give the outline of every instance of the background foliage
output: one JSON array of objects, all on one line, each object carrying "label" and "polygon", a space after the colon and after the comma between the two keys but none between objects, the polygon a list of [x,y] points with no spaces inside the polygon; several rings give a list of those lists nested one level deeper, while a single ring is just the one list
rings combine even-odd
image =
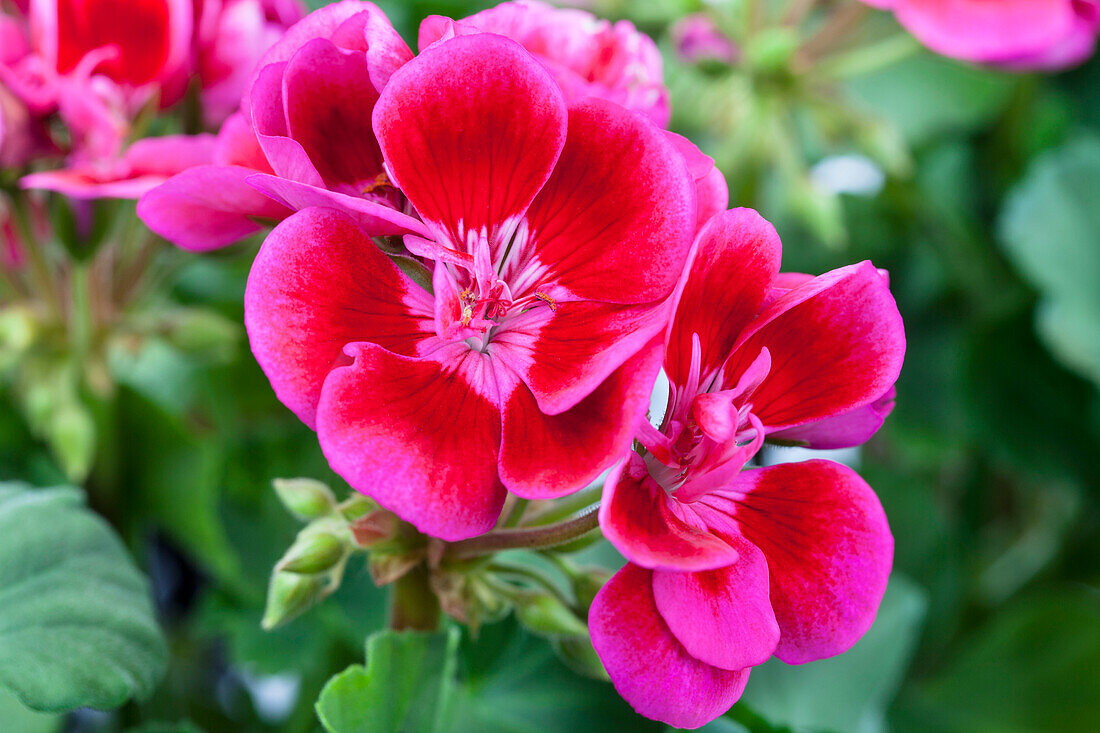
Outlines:
[{"label": "background foliage", "polygon": [[[679,63],[666,36],[671,21],[702,6],[688,0],[598,4],[602,15],[631,15],[665,50],[676,130],[687,133],[724,164],[735,205],[755,206],[776,223],[785,245],[784,269],[818,272],[867,257],[888,270],[907,327],[908,351],[894,414],[862,454],[860,470],[882,498],[897,542],[895,573],[874,629],[848,655],[798,668],[773,661],[753,672],[744,700],[708,731],[1100,731],[1100,374],[1100,59],[1054,77],[1017,76],[966,66],[921,52],[839,86],[834,92],[898,137],[870,148],[857,138],[818,141],[796,132],[779,144],[799,147],[804,167],[834,153],[867,152],[888,173],[881,191],[852,196],[807,188],[800,200],[778,195],[772,158],[731,153],[708,96],[722,93],[726,71]],[[245,276],[258,241],[215,254],[180,256],[154,306],[163,310],[204,307],[201,323],[182,318],[176,331],[116,345],[111,368],[121,385],[109,400],[84,395],[97,436],[84,502],[75,488],[30,492],[25,485],[0,484],[0,722],[10,731],[314,731],[320,718],[335,732],[376,730],[347,701],[384,700],[384,715],[414,731],[645,731],[663,727],[636,717],[607,684],[572,673],[549,645],[508,618],[471,633],[453,628],[430,637],[381,632],[364,643],[366,633],[384,627],[386,592],[375,588],[365,567],[351,566],[339,591],[307,616],[269,633],[260,629],[268,574],[298,529],[271,491],[271,479],[287,476],[319,477],[343,495],[348,489],[328,468],[312,434],[278,403],[249,353],[240,323]],[[67,468],[23,419],[25,393],[13,382],[0,407],[0,478],[38,486],[65,485]],[[78,611],[81,625],[50,633],[38,652],[65,656],[70,674],[44,689],[31,670],[12,675],[11,660],[27,637]],[[487,2],[380,2],[408,40],[424,14],[466,15]],[[53,583],[12,575],[12,556],[39,539],[65,536],[52,561]],[[71,699],[107,708],[134,697],[115,712],[56,713]],[[771,90],[771,110],[797,115],[798,99]],[[150,578],[162,634],[156,631],[142,580],[129,556]],[[72,460],[81,461],[77,418]],[[34,524],[33,513],[45,511],[50,524]],[[748,150],[772,150],[757,138]]]}]

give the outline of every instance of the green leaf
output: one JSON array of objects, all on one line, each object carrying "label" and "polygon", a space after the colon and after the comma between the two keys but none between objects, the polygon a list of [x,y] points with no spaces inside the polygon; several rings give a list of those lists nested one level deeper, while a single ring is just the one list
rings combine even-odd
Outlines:
[{"label": "green leaf", "polygon": [[920,588],[902,576],[895,575],[891,581],[873,626],[853,648],[840,656],[804,665],[790,666],[774,659],[753,670],[743,700],[756,713],[773,725],[788,726],[794,730],[856,731],[874,733],[884,730],[884,714],[898,687],[915,647],[926,604],[925,595]]},{"label": "green leaf", "polygon": [[1100,600],[1094,590],[1070,589],[1020,600],[997,615],[948,663],[941,673],[901,700],[900,713],[891,719],[896,731],[936,730],[951,733],[1025,733],[1100,730],[1100,670],[1095,662],[1100,656]]},{"label": "green leaf", "polygon": [[1006,201],[1000,220],[1001,240],[1006,253],[1018,269],[1041,293],[1042,299],[1036,314],[1036,330],[1050,351],[1067,366],[1100,386],[1100,332],[1097,327],[1100,316],[1100,208],[1096,205],[1095,192],[1100,189],[1100,138],[1082,138],[1040,157]]},{"label": "green leaf", "polygon": [[445,632],[428,633],[384,631],[373,634],[367,641],[366,667],[356,664],[332,678],[323,690],[317,704],[317,712],[326,729],[332,733],[412,733],[449,730],[448,708],[453,691],[458,632],[453,628]]},{"label": "green leaf", "polygon": [[0,719],[9,730],[21,733],[59,733],[63,722],[63,716],[56,713],[46,713],[34,711],[21,704],[15,696],[4,689],[0,689]]},{"label": "green leaf", "polygon": [[35,489],[11,483],[0,485],[0,684],[11,689],[27,707],[43,711],[63,711],[85,706],[103,709],[116,707],[132,697],[143,698],[150,694],[166,669],[167,647],[154,618],[148,583],[131,560],[122,543],[103,520],[83,506],[80,492],[71,488]]}]

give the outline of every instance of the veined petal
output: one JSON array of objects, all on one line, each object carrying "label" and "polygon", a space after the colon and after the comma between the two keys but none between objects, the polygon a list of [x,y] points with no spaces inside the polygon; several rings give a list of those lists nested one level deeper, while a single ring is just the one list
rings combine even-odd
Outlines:
[{"label": "veined petal", "polygon": [[548,415],[560,414],[578,404],[623,363],[664,330],[668,320],[669,307],[667,303],[640,306],[618,305],[590,302],[563,302],[550,307],[536,307],[505,321],[492,338],[502,360],[506,360],[531,389],[542,412]]},{"label": "veined petal", "polygon": [[663,353],[663,342],[658,338],[629,359],[582,401],[567,411],[551,416],[542,413],[529,389],[520,384],[503,409],[503,436],[500,458],[500,475],[508,489],[519,496],[531,499],[547,499],[565,495],[584,487],[614,462],[628,452],[635,428],[649,406],[653,383],[659,370]]},{"label": "veined petal", "polygon": [[[831,461],[815,460],[744,471],[726,490],[701,498],[704,503],[731,501],[736,505],[734,516],[744,537],[761,550],[767,559],[771,580],[771,603],[782,634],[775,655],[787,663],[798,664],[840,654],[850,648],[871,627],[884,592],[892,564],[894,544],[884,511],[871,488],[853,470]],[[728,505],[716,510],[728,512]]]},{"label": "veined petal", "polygon": [[696,252],[672,327],[665,369],[672,384],[683,386],[687,380],[692,350],[692,334],[698,334],[701,348],[700,377],[704,379],[718,369],[729,354],[742,331],[758,312],[780,267],[781,243],[773,226],[752,209],[739,208],[727,211],[714,217],[705,225],[697,237]]},{"label": "veined petal", "polygon": [[904,359],[905,341],[902,320],[885,277],[868,261],[834,270],[795,288],[776,300],[744,332],[724,368],[725,383],[733,385],[764,346],[771,352],[771,371],[752,397],[753,411],[770,430],[795,426],[838,415],[870,403],[882,396],[896,381]]},{"label": "veined petal", "polygon": [[137,215],[153,231],[184,249],[198,252],[216,249],[233,243],[264,228],[256,219],[280,220],[291,214],[290,210],[252,188],[246,181],[256,171],[238,166],[200,166],[182,172],[144,194],[137,205]]},{"label": "veined petal", "polygon": [[742,538],[729,537],[737,542],[738,559],[731,565],[704,572],[653,571],[653,591],[656,607],[672,633],[694,658],[722,669],[737,670],[762,664],[772,656],[780,639],[780,630],[769,600],[768,562],[758,548]]},{"label": "veined petal", "polygon": [[361,52],[341,50],[328,40],[317,38],[303,45],[287,63],[282,80],[288,135],[301,145],[328,188],[344,184],[360,190],[374,181],[383,173],[381,153],[373,133],[371,117],[378,93],[370,79],[367,57]]},{"label": "veined petal", "polygon": [[245,294],[245,322],[252,350],[281,401],[309,426],[316,426],[316,411],[325,378],[334,368],[347,361],[343,348],[351,342],[370,341],[397,353],[413,354],[417,343],[433,333],[432,301],[428,293],[405,276],[346,215],[333,210],[313,208],[295,214],[270,233],[252,266]]},{"label": "veined petal", "polygon": [[685,571],[709,570],[730,565],[738,559],[738,552],[732,545],[709,531],[705,524],[662,488],[650,475],[644,459],[632,452],[627,459],[612,469],[605,482],[599,516],[600,525],[605,537],[629,560],[643,567]]},{"label": "veined petal", "polygon": [[549,176],[565,141],[566,113],[561,93],[548,73],[519,45],[498,35],[480,34],[457,37],[429,49],[394,73],[374,109],[374,128],[392,176],[423,218],[433,223],[459,243],[465,244],[465,233],[487,231],[503,225],[507,219],[521,215]]},{"label": "veined petal", "polygon": [[718,668],[693,657],[670,631],[655,604],[652,586],[652,572],[628,563],[596,595],[589,613],[589,622],[593,645],[619,694],[640,714],[679,728],[697,728],[725,713],[740,698],[751,670],[729,671]]},{"label": "veined petal", "polygon": [[528,212],[530,250],[516,259],[516,267],[548,266],[540,288],[557,301],[582,299],[613,303],[641,303],[662,300],[671,294],[680,277],[690,249],[695,223],[695,189],[685,161],[657,126],[615,104],[592,98],[569,107],[568,137],[557,165]]},{"label": "veined petal", "polygon": [[699,230],[710,218],[727,209],[729,200],[728,185],[722,172],[717,168],[713,159],[705,154],[687,138],[676,133],[666,131],[666,135],[675,148],[685,159],[690,174],[694,181],[696,193],[696,226]]},{"label": "veined petal", "polygon": [[443,365],[436,360],[401,357],[371,343],[350,344],[344,352],[355,360],[351,365],[338,367],[326,378],[316,418],[320,444],[333,469],[352,485],[424,532],[451,542],[487,532],[497,521],[506,493],[497,474],[497,457],[501,434],[499,407],[486,395],[494,390],[488,356],[466,348],[462,356]]}]

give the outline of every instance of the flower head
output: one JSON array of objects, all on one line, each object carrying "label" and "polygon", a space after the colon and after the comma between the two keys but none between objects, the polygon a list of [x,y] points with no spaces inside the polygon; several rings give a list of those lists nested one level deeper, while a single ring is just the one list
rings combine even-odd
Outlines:
[{"label": "flower head", "polygon": [[849,468],[825,460],[742,470],[767,438],[801,429],[807,443],[855,444],[866,440],[881,423],[882,402],[899,374],[904,348],[901,320],[882,273],[866,262],[815,277],[778,275],[781,246],[772,226],[750,210],[740,209],[715,216],[699,233],[696,253],[670,333],[665,365],[671,384],[669,406],[660,430],[644,425],[638,437],[647,449],[645,457],[633,453],[606,481],[600,519],[604,534],[631,562],[598,593],[590,613],[593,642],[619,692],[641,713],[678,726],[696,727],[723,713],[741,694],[750,668],[775,655],[789,663],[800,663],[844,652],[869,628],[883,594],[892,561],[892,539],[881,507],[871,489]]},{"label": "flower head", "polygon": [[689,251],[695,222],[695,188],[685,162],[661,129],[616,105],[592,99],[567,105],[558,84],[522,46],[495,34],[471,34],[438,43],[394,72],[374,105],[373,126],[387,178],[415,212],[415,232],[405,236],[404,270],[422,273],[417,283],[372,243],[362,222],[332,208],[300,211],[271,232],[253,266],[246,294],[246,324],[253,350],[280,399],[316,430],[330,465],[354,486],[427,533],[453,540],[485,532],[495,523],[507,490],[529,498],[551,498],[578,490],[623,454],[645,409],[658,365],[671,300]]}]

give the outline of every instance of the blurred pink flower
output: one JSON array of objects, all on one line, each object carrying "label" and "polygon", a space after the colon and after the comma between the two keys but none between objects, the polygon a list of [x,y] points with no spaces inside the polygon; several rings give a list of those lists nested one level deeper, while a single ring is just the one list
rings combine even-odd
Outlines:
[{"label": "blurred pink flower", "polygon": [[819,460],[742,471],[768,436],[815,425],[824,440],[862,442],[882,423],[830,426],[828,421],[859,412],[891,390],[901,368],[905,341],[900,317],[884,276],[866,261],[815,278],[778,276],[782,248],[773,227],[752,210],[735,209],[713,217],[696,238],[696,254],[671,328],[665,366],[671,384],[668,408],[660,431],[643,422],[638,436],[648,455],[632,454],[612,471],[605,484],[599,520],[604,534],[630,562],[597,594],[589,615],[593,643],[619,693],[641,714],[680,727],[697,727],[723,714],[741,695],[751,668],[775,655],[787,663],[802,663],[844,652],[867,631],[874,619],[892,564],[893,541],[881,506],[871,488],[846,466]]},{"label": "blurred pink flower", "polygon": [[282,37],[283,33],[306,15],[306,9],[299,0],[196,0],[196,27],[194,37],[194,72],[199,78],[204,119],[209,126],[216,127],[239,107],[248,82],[258,61],[269,48]]},{"label": "blurred pink flower", "polygon": [[719,29],[707,14],[697,13],[685,16],[677,21],[670,30],[670,35],[678,56],[687,63],[697,63],[701,61],[715,61],[731,65],[740,59],[740,50],[732,40]]},{"label": "blurred pink flower", "polygon": [[608,22],[582,10],[557,8],[537,0],[521,0],[517,2],[507,2],[457,21],[440,16],[429,16],[420,26],[418,45],[421,50],[438,41],[458,33],[480,31],[504,35],[518,42],[546,66],[561,87],[568,101],[594,96],[604,98],[645,115],[662,128],[667,126],[670,114],[668,91],[663,82],[663,66],[659,51],[653,41],[628,21]]},{"label": "blurred pink flower", "polygon": [[[373,107],[373,128],[391,178],[421,218],[404,241],[431,290],[412,280],[370,241],[371,230],[333,208],[307,208],[281,223],[267,238],[249,274],[244,316],[253,352],[280,399],[316,431],[327,460],[349,483],[428,534],[452,540],[484,533],[496,522],[507,491],[529,498],[561,497],[582,487],[624,454],[650,398],[672,299],[691,245],[696,213],[692,180],[683,158],[660,129],[615,104],[592,98],[567,104],[551,74],[517,43],[495,34],[469,34],[434,44],[394,73]],[[345,91],[341,82],[308,98],[322,110]],[[360,169],[336,169],[330,174],[337,183]]]},{"label": "blurred pink flower", "polygon": [[863,0],[871,5],[894,12],[899,23],[931,50],[949,57],[1018,70],[1054,70],[1077,65],[1093,54],[1100,29],[1100,2],[1096,0],[913,0]]}]

